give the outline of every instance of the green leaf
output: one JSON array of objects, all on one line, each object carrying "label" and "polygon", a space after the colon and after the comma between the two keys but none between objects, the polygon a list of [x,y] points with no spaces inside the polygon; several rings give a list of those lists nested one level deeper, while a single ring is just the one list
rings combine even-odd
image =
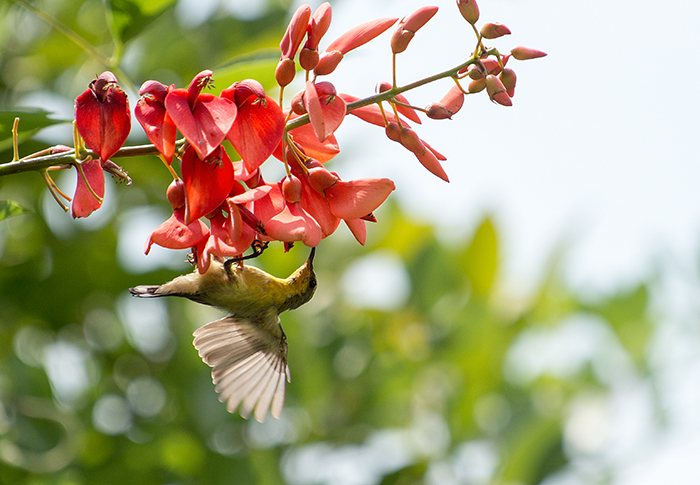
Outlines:
[{"label": "green leaf", "polygon": [[176,0],[110,0],[113,28],[118,38],[124,43],[138,35],[167,8],[174,4]]},{"label": "green leaf", "polygon": [[1,221],[10,217],[24,213],[31,212],[31,210],[23,207],[17,203],[13,201],[7,200],[0,200],[0,221]]},{"label": "green leaf", "polygon": [[214,73],[216,84],[222,90],[227,88],[234,83],[247,79],[254,79],[261,83],[264,88],[268,90],[276,86],[274,74],[276,66],[279,61],[279,50],[267,49],[263,49],[243,56],[238,56],[230,60],[223,65],[215,68]]},{"label": "green leaf", "polygon": [[467,247],[462,256],[462,264],[465,272],[471,283],[474,294],[482,296],[486,295],[490,290],[494,281],[498,264],[498,245],[496,232],[492,221],[490,217],[486,217],[478,228],[470,245]]},{"label": "green leaf", "polygon": [[42,110],[28,110],[24,111],[0,111],[0,152],[12,149],[12,129],[15,118],[21,118],[18,127],[18,139],[20,143],[32,137],[38,131],[43,128],[57,124],[66,122],[66,120],[59,120],[48,118],[52,113]]}]

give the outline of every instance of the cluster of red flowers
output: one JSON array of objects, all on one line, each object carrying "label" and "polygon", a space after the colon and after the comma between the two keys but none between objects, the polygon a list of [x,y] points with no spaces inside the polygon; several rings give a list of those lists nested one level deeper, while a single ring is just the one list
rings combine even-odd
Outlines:
[{"label": "cluster of red flowers", "polygon": [[[342,219],[360,243],[366,242],[365,221],[375,221],[373,214],[395,188],[392,181],[383,177],[345,181],[322,165],[340,152],[334,133],[348,113],[386,129],[387,136],[410,150],[429,171],[447,181],[447,176],[440,163],[445,157],[421,140],[405,119],[419,124],[421,120],[394,83],[382,82],[377,85],[377,94],[391,92],[379,101],[366,103],[354,96],[337,93],[333,84],[317,78],[332,73],[347,53],[373,39],[397,23],[397,18],[384,18],[362,24],[337,38],[320,55],[318,47],[331,22],[331,6],[326,2],[314,12],[305,4],[296,11],[280,44],[282,56],[274,74],[282,92],[296,76],[297,64],[306,72],[305,89],[293,96],[289,109],[283,110],[255,80],[240,81],[217,95],[201,92],[212,83],[212,71],[204,70],[195,77],[186,90],[164,85],[157,81],[144,82],[134,114],[150,140],[169,166],[176,156],[181,160],[181,179],[177,176],[166,192],[174,214],[152,233],[146,245],[146,253],[153,243],[172,249],[193,248],[200,273],[206,271],[212,257],[239,256],[256,241],[283,241],[287,247],[297,241],[313,247],[335,231]],[[72,207],[73,217],[85,217],[100,206],[104,192],[103,170],[113,171],[115,165],[109,160],[123,145],[131,128],[128,98],[111,72],[104,72],[76,99],[76,126],[86,145],[100,158],[79,164],[78,185]],[[486,89],[492,101],[509,106],[515,85],[515,73],[504,67],[510,56],[520,60],[545,55],[532,49],[516,48],[507,56],[483,47],[481,41],[511,33],[502,24],[486,24],[478,34],[478,51],[452,76],[456,84],[441,101],[419,110],[434,119],[449,118],[461,108],[465,95]],[[400,21],[390,43],[394,56],[404,51],[415,34],[437,11],[437,7],[423,7]],[[258,168],[272,155],[285,163],[286,176],[276,184],[264,181]],[[461,14],[473,26],[479,15],[474,0],[457,1]],[[233,162],[222,144],[227,139],[241,159]],[[469,88],[463,89],[458,80],[469,76]],[[294,122],[301,116],[308,116],[308,124]],[[177,131],[182,134],[185,142],[177,142]],[[384,109],[382,101],[389,101],[391,110]]]}]

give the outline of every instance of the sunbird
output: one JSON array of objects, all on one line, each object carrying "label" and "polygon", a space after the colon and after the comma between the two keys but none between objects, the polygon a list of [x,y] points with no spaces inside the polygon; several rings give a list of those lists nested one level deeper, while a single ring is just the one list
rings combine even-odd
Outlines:
[{"label": "sunbird", "polygon": [[233,414],[240,405],[240,415],[247,419],[254,409],[255,420],[262,422],[270,409],[274,418],[279,418],[283,407],[287,382],[291,382],[287,358],[287,338],[281,326],[279,316],[281,312],[295,309],[309,301],[316,290],[317,282],[312,263],[316,251],[313,247],[306,262],[286,279],[277,278],[255,267],[229,260],[213,260],[207,272],[200,275],[196,269],[192,273],[180,276],[162,285],[141,285],[130,289],[131,295],[141,298],[172,296],[184,297],[199,303],[219,308],[230,313],[225,318],[205,324],[194,332],[194,346],[205,363],[212,367],[212,379],[221,402],[226,402],[226,409]]}]

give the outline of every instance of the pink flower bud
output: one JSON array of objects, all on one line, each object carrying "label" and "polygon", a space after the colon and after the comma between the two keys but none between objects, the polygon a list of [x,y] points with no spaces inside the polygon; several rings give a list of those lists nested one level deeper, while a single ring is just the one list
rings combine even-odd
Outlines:
[{"label": "pink flower bud", "polygon": [[323,167],[316,167],[309,170],[309,181],[313,189],[322,194],[324,190],[333,186],[339,179],[338,177],[327,170]]},{"label": "pink flower bud", "polygon": [[387,91],[391,89],[392,89],[392,84],[386,81],[382,81],[384,82],[378,82],[376,86],[375,87],[375,92],[379,94]]},{"label": "pink flower bud", "polygon": [[537,58],[546,56],[547,54],[541,51],[521,46],[519,46],[512,49],[511,53],[514,58],[518,60],[525,60]]},{"label": "pink flower bud", "polygon": [[392,37],[391,42],[392,52],[395,54],[405,51],[408,45],[416,32],[430,20],[438,12],[438,7],[434,6],[426,6],[420,8],[403,19]]},{"label": "pink flower bud", "polygon": [[472,80],[476,80],[484,78],[486,74],[485,69],[480,65],[476,64],[472,64],[467,67],[467,71],[466,71],[468,75]]},{"label": "pink flower bud", "polygon": [[478,21],[479,17],[479,11],[478,6],[475,0],[457,0],[457,4],[460,12],[464,19],[468,22],[473,25]]},{"label": "pink flower bud", "polygon": [[293,59],[306,33],[311,15],[311,8],[305,4],[298,8],[291,19],[280,45],[283,59]]},{"label": "pink flower bud", "polygon": [[303,90],[297,93],[292,97],[291,104],[291,108],[294,113],[301,116],[307,113],[304,101],[304,97],[305,91]]},{"label": "pink flower bud", "polygon": [[514,95],[514,91],[516,84],[516,80],[517,78],[515,72],[509,68],[505,68],[498,76],[501,81],[506,89],[508,96],[512,98]]},{"label": "pink flower bud", "polygon": [[438,6],[424,6],[405,17],[402,22],[404,30],[416,32],[421,28],[438,12]]},{"label": "pink flower bud", "polygon": [[389,122],[385,129],[386,134],[389,139],[396,142],[400,143],[401,135],[401,127],[395,122]]},{"label": "pink flower bud", "polygon": [[390,44],[393,53],[397,54],[405,51],[415,34],[411,31],[405,30],[399,27],[392,36]]},{"label": "pink flower bud", "polygon": [[437,120],[446,119],[451,119],[452,114],[443,104],[439,103],[432,103],[426,106],[426,113],[429,118]]},{"label": "pink flower bud", "polygon": [[440,103],[452,114],[456,114],[460,110],[463,105],[464,101],[464,94],[458,85],[454,85],[448,92],[441,100]]},{"label": "pink flower bud", "polygon": [[327,31],[331,22],[331,7],[329,3],[325,2],[317,8],[309,24],[307,42],[305,46],[306,47],[312,50],[317,50],[320,40]]},{"label": "pink flower bud", "polygon": [[472,94],[477,93],[483,90],[486,86],[486,78],[482,78],[475,80],[471,81],[468,87],[467,91]]},{"label": "pink flower bud", "polygon": [[416,132],[403,126],[400,130],[400,138],[399,142],[406,148],[415,154],[420,156],[424,154],[427,150],[425,146],[421,141]]},{"label": "pink flower bud", "polygon": [[485,80],[487,92],[491,100],[495,102],[504,106],[512,106],[512,102],[506,91],[506,89],[502,82],[496,76],[492,75],[488,75]]},{"label": "pink flower bud", "polygon": [[303,47],[299,55],[299,63],[301,67],[305,70],[310,71],[314,69],[318,64],[320,56],[317,50],[312,50],[307,47]]},{"label": "pink flower bud", "polygon": [[505,25],[498,23],[487,23],[482,27],[481,32],[481,37],[488,39],[494,39],[511,33],[509,29]]},{"label": "pink flower bud", "polygon": [[343,58],[343,53],[337,50],[327,51],[320,57],[318,64],[314,69],[314,73],[317,75],[326,75],[332,73]]},{"label": "pink flower bud", "polygon": [[296,72],[295,64],[293,60],[289,58],[282,58],[278,64],[275,71],[275,77],[278,84],[282,87],[289,85],[293,80],[295,76]]},{"label": "pink flower bud", "polygon": [[169,186],[166,193],[169,202],[174,210],[179,209],[185,206],[185,186],[182,180],[178,179],[173,181]]},{"label": "pink flower bud", "polygon": [[284,195],[286,201],[291,204],[295,203],[300,202],[302,195],[302,185],[301,181],[297,177],[292,174],[284,178],[282,182],[282,191]]}]

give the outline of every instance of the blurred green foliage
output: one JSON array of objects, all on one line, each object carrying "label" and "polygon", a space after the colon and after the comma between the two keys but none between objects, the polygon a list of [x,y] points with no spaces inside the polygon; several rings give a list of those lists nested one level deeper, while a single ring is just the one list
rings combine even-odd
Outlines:
[{"label": "blurred green foliage", "polygon": [[[185,264],[137,275],[116,260],[126,221],[138,210],[170,210],[163,196],[171,177],[156,158],[135,158],[123,161],[135,185],[114,188],[112,209],[104,207],[98,223],[74,223],[68,214],[56,214],[39,175],[29,173],[0,178],[0,201],[0,213],[13,217],[0,221],[0,484],[131,484],[426,483],[536,483],[567,466],[574,454],[565,445],[564,429],[570,405],[579,395],[607,392],[608,382],[592,369],[590,355],[565,374],[549,366],[535,372],[526,363],[538,360],[538,349],[520,351],[522,339],[567,327],[571,318],[586,318],[608,330],[643,373],[651,323],[646,285],[602,302],[581,301],[552,276],[528,299],[507,293],[499,283],[499,236],[493,220],[485,216],[468,241],[450,247],[439,243],[433,230],[406,218],[391,202],[378,212],[380,223],[370,229],[366,248],[340,233],[321,244],[316,263],[320,286],[313,302],[284,318],[292,377],[283,418],[259,424],[228,414],[217,400],[208,370],[191,345],[193,329],[219,316],[188,301],[168,301],[164,321],[155,302],[137,308],[146,318],[135,327],[126,289],[135,285],[165,281],[190,268]],[[94,75],[106,69],[122,72],[134,87],[151,78],[183,85],[199,70],[214,67],[219,89],[248,76],[271,86],[277,44],[289,13],[272,2],[263,15],[246,22],[217,12],[200,28],[185,28],[176,16],[174,1],[113,0],[106,11],[101,0],[34,3],[103,53],[107,66],[17,2],[0,4],[0,102],[6,114],[0,116],[0,161],[12,159],[9,126],[22,102],[32,93],[47,92],[69,101],[83,91]],[[390,307],[377,307],[347,298],[347,287],[362,284],[345,278],[352,266],[367,255],[392,255],[398,261],[409,292]],[[275,247],[258,261],[269,271],[285,277],[307,257],[302,247],[285,254]],[[46,147],[44,142],[27,139],[36,129],[54,122],[43,112],[21,115],[22,154]]]}]

